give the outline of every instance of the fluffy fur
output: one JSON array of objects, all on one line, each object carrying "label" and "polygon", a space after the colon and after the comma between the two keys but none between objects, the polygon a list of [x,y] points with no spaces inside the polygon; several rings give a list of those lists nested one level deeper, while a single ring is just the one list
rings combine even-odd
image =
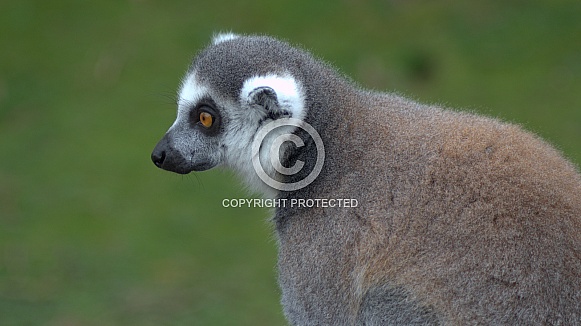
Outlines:
[{"label": "fluffy fur", "polygon": [[239,36],[233,33],[219,33],[214,36],[212,42],[214,45],[222,42],[232,40],[238,37]]},{"label": "fluffy fur", "polygon": [[[360,204],[355,208],[316,208],[280,207],[273,218],[279,245],[278,267],[284,312],[291,325],[470,325],[475,324],[498,325],[581,325],[581,177],[577,169],[549,144],[517,126],[489,118],[420,104],[391,94],[371,92],[361,89],[307,52],[272,38],[259,36],[221,37],[197,56],[188,72],[214,101],[223,118],[220,132],[211,143],[195,146],[195,151],[211,150],[219,154],[219,162],[238,170],[247,181],[259,182],[248,164],[249,146],[260,124],[269,119],[268,109],[247,107],[240,95],[250,93],[246,86],[259,76],[289,76],[301,86],[298,104],[305,108],[298,116],[318,131],[325,145],[326,159],[322,172],[314,182],[305,188],[290,192],[269,192],[280,199],[307,198],[356,198]],[[314,167],[315,144],[298,128],[295,133],[304,139],[305,146],[287,148],[283,157],[289,164],[298,159],[305,162],[304,173],[278,177],[287,182],[299,180]],[[174,144],[206,140],[171,133],[165,136]],[[186,90],[197,95],[199,90]]]}]

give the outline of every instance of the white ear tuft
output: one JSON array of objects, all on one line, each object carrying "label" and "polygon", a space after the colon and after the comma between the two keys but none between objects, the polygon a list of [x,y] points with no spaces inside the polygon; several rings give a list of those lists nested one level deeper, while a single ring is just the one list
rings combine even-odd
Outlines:
[{"label": "white ear tuft", "polygon": [[298,82],[290,75],[281,76],[272,74],[252,77],[245,81],[241,90],[240,97],[241,102],[244,103],[248,102],[250,94],[256,89],[262,87],[268,87],[275,91],[278,102],[282,109],[289,111],[292,115],[292,117],[303,120],[306,113],[304,106],[304,95]]},{"label": "white ear tuft", "polygon": [[226,32],[228,33],[219,33],[214,35],[212,41],[213,44],[215,45],[220,43],[223,42],[235,39],[239,37],[241,37],[240,36],[231,32]]}]

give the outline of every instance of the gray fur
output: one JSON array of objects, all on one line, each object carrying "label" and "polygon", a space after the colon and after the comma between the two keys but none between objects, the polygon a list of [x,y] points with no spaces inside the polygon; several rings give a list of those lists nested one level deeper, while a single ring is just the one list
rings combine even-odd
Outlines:
[{"label": "gray fur", "polygon": [[381,286],[383,287],[371,288],[365,295],[361,304],[361,309],[358,313],[357,323],[361,325],[372,326],[372,325],[383,326],[414,325],[440,325],[440,321],[438,316],[431,308],[422,306],[410,299],[410,294],[400,288],[391,288],[387,286]]},{"label": "gray fur", "polygon": [[[420,104],[394,95],[363,90],[305,51],[269,37],[241,36],[222,40],[209,46],[195,58],[188,73],[207,89],[203,93],[215,102],[222,118],[220,133],[214,136],[197,136],[198,130],[189,131],[183,119],[195,103],[180,106],[175,130],[171,129],[154,152],[156,163],[164,168],[182,173],[195,170],[196,157],[210,157],[213,165],[222,164],[237,169],[249,183],[257,180],[245,163],[250,139],[262,123],[278,117],[266,108],[256,108],[240,99],[241,88],[246,80],[256,75],[289,74],[300,84],[306,110],[304,119],[318,131],[325,145],[326,159],[322,172],[312,184],[295,192],[271,192],[280,199],[305,198],[356,198],[360,205],[355,208],[277,208],[274,219],[279,247],[278,271],[284,312],[291,325],[466,325],[477,324],[500,325],[581,325],[581,177],[576,167],[544,141],[516,126],[488,118]],[[289,165],[299,159],[305,162],[304,173],[276,177],[288,183],[300,179],[314,166],[315,147],[303,131],[296,129],[295,133],[305,140],[306,147],[288,147],[283,156]],[[159,161],[162,152],[176,156],[177,168],[167,159],[165,163]],[[271,98],[269,106],[280,105]]]}]

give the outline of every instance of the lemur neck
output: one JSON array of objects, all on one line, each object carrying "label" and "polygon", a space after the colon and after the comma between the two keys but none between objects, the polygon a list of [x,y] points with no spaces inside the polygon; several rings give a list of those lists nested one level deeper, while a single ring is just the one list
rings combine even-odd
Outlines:
[{"label": "lemur neck", "polygon": [[[341,171],[349,170],[349,164],[353,163],[345,159],[345,153],[355,144],[351,144],[349,135],[354,129],[352,124],[357,123],[352,116],[359,94],[351,84],[335,82],[333,86],[318,90],[318,96],[307,96],[313,99],[307,104],[308,110],[304,122],[308,123],[316,131],[316,135],[311,135],[307,130],[298,128],[294,133],[304,141],[304,146],[298,147],[290,147],[284,158],[283,165],[292,166],[300,161],[304,163],[303,168],[296,174],[282,176],[283,183],[298,183],[311,177],[311,173],[318,173],[314,179],[303,187],[292,191],[279,191],[278,198],[287,200],[326,199],[318,198],[329,192],[328,184],[338,184],[343,176]],[[322,166],[319,173],[317,165],[319,159],[323,159]],[[285,210],[294,209],[285,206]],[[316,142],[322,143],[322,148]],[[328,82],[322,85],[329,86]]]}]

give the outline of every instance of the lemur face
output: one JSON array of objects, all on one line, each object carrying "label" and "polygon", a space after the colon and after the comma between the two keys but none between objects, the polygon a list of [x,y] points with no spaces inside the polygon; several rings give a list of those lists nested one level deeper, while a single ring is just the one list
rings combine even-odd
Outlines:
[{"label": "lemur face", "polygon": [[[177,118],[173,124],[155,148],[151,156],[154,163],[160,168],[177,173],[184,174],[194,171],[203,171],[222,164],[232,167],[237,170],[252,184],[255,177],[252,161],[251,145],[260,127],[270,121],[285,117],[303,119],[305,115],[303,90],[301,85],[284,66],[286,63],[283,55],[278,58],[261,51],[267,52],[284,43],[273,45],[271,39],[240,37],[229,34],[216,37],[213,43],[196,57],[182,82],[179,94]],[[261,150],[260,161],[267,160],[268,152],[263,159]],[[292,131],[283,128],[277,133]],[[268,135],[274,139],[277,135]]]},{"label": "lemur face", "polygon": [[194,74],[190,74],[184,81],[179,95],[177,119],[156,146],[151,156],[154,163],[159,167],[166,170],[182,174],[186,174],[192,171],[203,171],[219,165],[222,160],[220,150],[224,120],[221,113],[222,109],[213,98],[207,88],[196,82]]}]

